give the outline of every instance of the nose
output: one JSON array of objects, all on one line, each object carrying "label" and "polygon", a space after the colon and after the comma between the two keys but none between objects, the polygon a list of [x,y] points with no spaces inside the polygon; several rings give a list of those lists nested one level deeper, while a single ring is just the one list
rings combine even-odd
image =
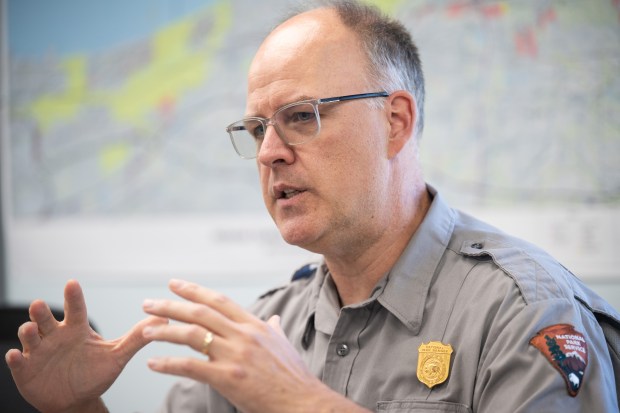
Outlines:
[{"label": "nose", "polygon": [[260,163],[268,167],[272,167],[280,163],[289,164],[294,161],[294,153],[292,147],[286,144],[283,139],[279,136],[275,126],[271,124],[267,126],[263,140],[258,152],[257,158]]}]

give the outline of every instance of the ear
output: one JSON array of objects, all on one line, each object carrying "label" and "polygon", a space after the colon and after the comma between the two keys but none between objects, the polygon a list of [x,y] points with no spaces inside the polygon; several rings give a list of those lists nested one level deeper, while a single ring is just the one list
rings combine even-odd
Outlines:
[{"label": "ear", "polygon": [[390,126],[388,145],[388,157],[391,159],[396,156],[413,136],[417,119],[417,108],[415,98],[409,93],[405,91],[397,91],[390,95],[386,104],[386,109]]}]

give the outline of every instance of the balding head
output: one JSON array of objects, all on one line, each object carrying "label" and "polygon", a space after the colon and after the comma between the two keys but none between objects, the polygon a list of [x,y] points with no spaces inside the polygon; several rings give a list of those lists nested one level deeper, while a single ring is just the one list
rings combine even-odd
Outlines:
[{"label": "balding head", "polygon": [[279,99],[279,94],[284,92],[282,85],[293,81],[293,89],[299,96],[291,96],[289,88],[277,105],[281,105],[301,97],[319,97],[358,93],[371,87],[367,74],[368,60],[356,34],[344,25],[337,13],[332,9],[321,8],[308,11],[297,15],[284,22],[271,32],[259,49],[252,63],[249,73],[249,96],[251,101],[252,95],[270,83],[277,85],[277,90],[269,94],[274,99]]}]

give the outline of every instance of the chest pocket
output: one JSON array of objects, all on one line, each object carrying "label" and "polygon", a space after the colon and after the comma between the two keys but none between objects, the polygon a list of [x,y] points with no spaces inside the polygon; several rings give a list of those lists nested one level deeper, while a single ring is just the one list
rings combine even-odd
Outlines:
[{"label": "chest pocket", "polygon": [[386,401],[386,402],[377,402],[377,412],[394,413],[472,413],[471,409],[465,405],[461,404],[442,401]]}]

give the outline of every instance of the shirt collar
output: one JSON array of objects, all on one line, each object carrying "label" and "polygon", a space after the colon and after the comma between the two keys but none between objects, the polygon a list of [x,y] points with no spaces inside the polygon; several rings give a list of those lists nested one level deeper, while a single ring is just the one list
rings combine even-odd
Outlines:
[{"label": "shirt collar", "polygon": [[424,219],[398,260],[389,273],[386,282],[383,292],[379,295],[378,300],[384,307],[392,313],[415,334],[419,332],[422,322],[426,301],[433,277],[452,235],[456,219],[456,214],[443,200],[434,188],[428,186],[429,193],[433,196],[433,201]]},{"label": "shirt collar", "polygon": [[340,311],[340,301],[338,296],[336,287],[325,265],[321,265],[321,273],[316,275],[321,276],[322,280],[316,303],[315,328],[319,331],[329,335],[331,335],[333,332],[337,323]]},{"label": "shirt collar", "polygon": [[[443,200],[434,188],[427,186],[433,200],[426,216],[396,263],[387,275],[379,281],[373,291],[369,301],[377,300],[384,307],[393,314],[415,334],[420,330],[426,300],[435,271],[452,235],[457,214]],[[329,335],[333,334],[339,315],[340,307],[336,289],[324,263],[316,271],[312,284],[312,298],[308,304],[308,324],[313,324],[316,330]]]}]

